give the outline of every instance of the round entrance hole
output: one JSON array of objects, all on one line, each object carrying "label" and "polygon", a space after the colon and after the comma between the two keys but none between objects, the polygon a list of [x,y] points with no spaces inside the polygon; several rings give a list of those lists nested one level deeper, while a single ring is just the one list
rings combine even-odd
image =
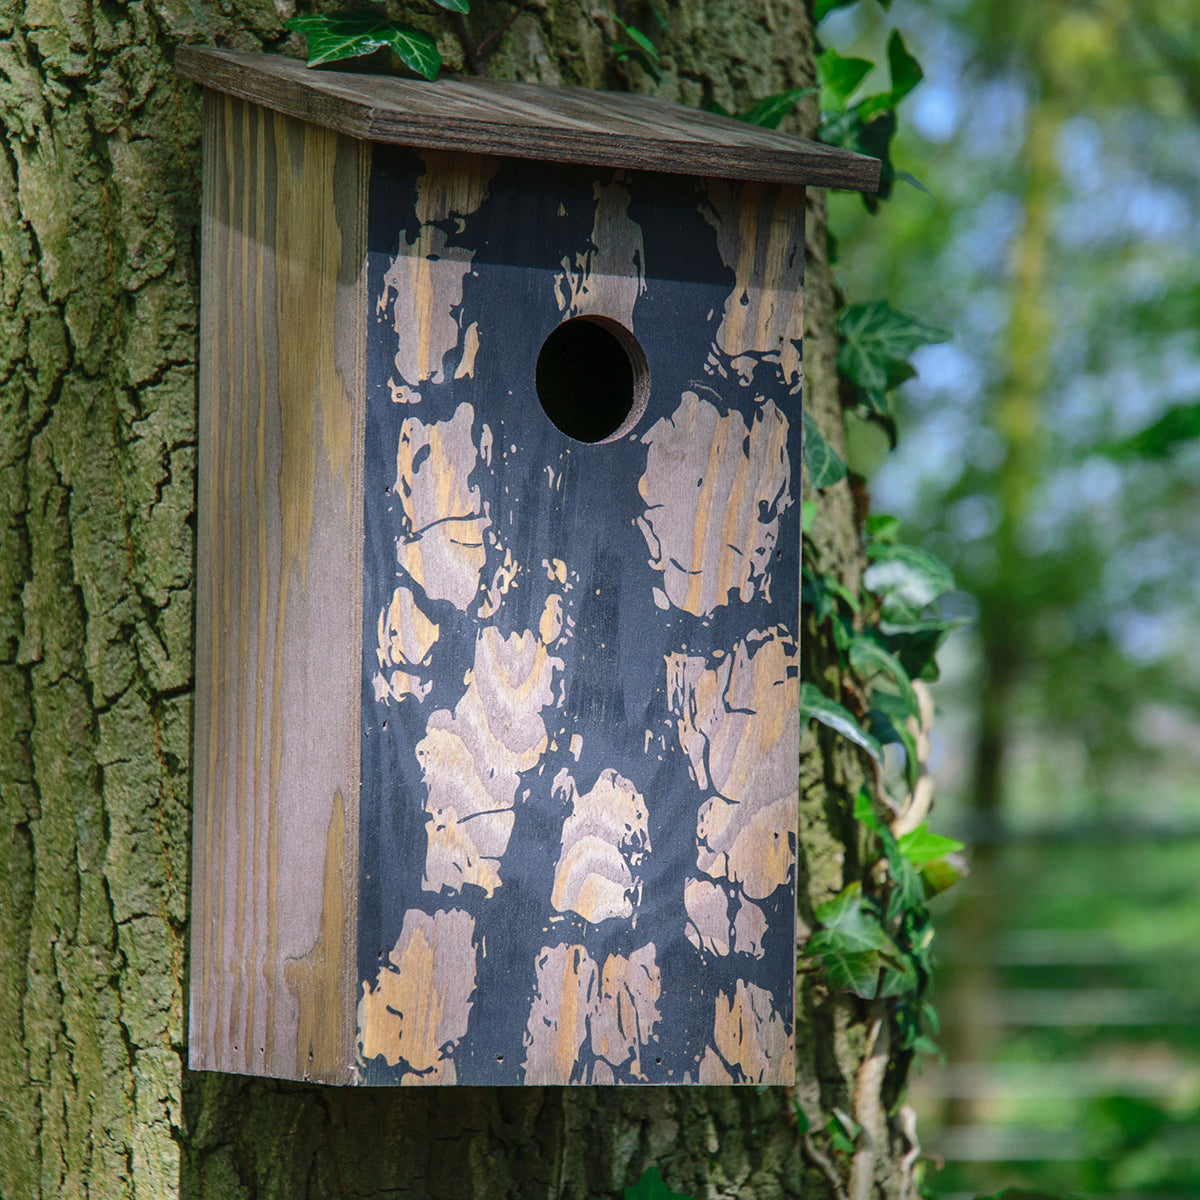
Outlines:
[{"label": "round entrance hole", "polygon": [[649,394],[649,372],[645,354],[632,332],[613,319],[597,316],[585,316],[568,319],[553,330],[543,344],[536,364],[536,393],[547,416],[560,431],[581,442],[598,443],[616,440],[632,430],[645,412]]}]

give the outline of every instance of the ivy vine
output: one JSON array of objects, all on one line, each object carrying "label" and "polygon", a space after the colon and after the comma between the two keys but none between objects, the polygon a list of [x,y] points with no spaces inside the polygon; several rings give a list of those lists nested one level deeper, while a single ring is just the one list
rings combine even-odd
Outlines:
[{"label": "ivy vine", "polygon": [[[819,573],[810,536],[821,493],[846,478],[850,471],[807,412],[803,424],[804,458],[810,492],[803,502],[802,604],[836,653],[839,694],[830,697],[814,682],[801,685],[801,719],[819,723],[851,742],[863,758],[866,779],[853,808],[868,847],[866,874],[814,909],[816,926],[801,953],[827,989],[864,1000],[870,1026],[867,1058],[881,1043],[904,1055],[936,1051],[937,1014],[930,1000],[933,935],[928,901],[962,876],[961,843],[929,830],[928,819],[934,794],[928,768],[933,703],[927,684],[937,678],[936,652],[961,621],[944,616],[940,602],[956,586],[950,571],[930,554],[900,542],[900,521],[885,515],[866,515],[861,532],[867,564],[857,594],[833,576]],[[874,214],[899,180],[922,186],[891,162],[897,105],[922,81],[923,71],[894,29],[887,40],[888,88],[855,100],[876,64],[826,49],[817,54],[821,141],[878,157],[882,164],[880,191],[863,201]],[[894,390],[915,374],[911,356],[922,346],[947,340],[947,333],[878,299],[845,305],[838,318],[838,395],[849,417],[881,424],[894,448],[897,434],[892,402]],[[879,1120],[883,1075],[868,1080],[866,1059],[857,1083],[853,1115],[835,1109],[820,1132],[802,1126],[805,1151],[840,1197],[848,1175],[850,1195],[865,1194],[873,1167],[868,1125]],[[902,1160],[901,1192],[912,1195],[920,1185],[915,1129],[898,1115],[914,1151]],[[819,19],[857,0],[817,0],[813,14]]]}]

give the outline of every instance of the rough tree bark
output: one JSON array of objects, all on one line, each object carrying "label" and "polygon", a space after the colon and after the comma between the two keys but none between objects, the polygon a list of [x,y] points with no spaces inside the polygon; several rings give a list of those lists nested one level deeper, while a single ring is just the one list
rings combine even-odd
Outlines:
[{"label": "rough tree bark", "polygon": [[[278,49],[290,0],[0,0],[0,800],[0,1197],[155,1197],[611,1197],[656,1161],[673,1188],[696,1197],[838,1196],[815,1144],[806,1155],[789,1095],[781,1089],[344,1090],[187,1072],[184,1062],[191,722],[199,93],[171,73],[173,48],[186,41]],[[669,68],[661,93],[736,109],[765,94],[813,81],[813,25],[800,0],[676,0],[662,44]],[[870,1015],[803,978],[797,1033],[800,1105],[815,1126],[836,1106],[862,1114],[875,1147],[857,1193],[894,1195],[900,1154],[867,1087]],[[606,44],[614,28],[608,0],[532,0],[496,41],[490,73],[531,81],[624,87]],[[853,763],[809,730],[802,749],[801,917],[859,873],[860,855],[847,800],[857,785]],[[811,200],[807,402],[836,446],[841,422],[832,367],[834,298],[824,247],[823,199]],[[844,484],[828,492],[817,532],[825,568],[853,581],[858,569],[852,500]],[[499,28],[515,7],[478,5],[476,37]],[[430,12],[452,68],[463,64],[452,27]],[[809,639],[804,670],[829,671],[828,657]],[[811,131],[816,115],[810,101],[794,128]],[[620,11],[649,26],[633,1]]]}]

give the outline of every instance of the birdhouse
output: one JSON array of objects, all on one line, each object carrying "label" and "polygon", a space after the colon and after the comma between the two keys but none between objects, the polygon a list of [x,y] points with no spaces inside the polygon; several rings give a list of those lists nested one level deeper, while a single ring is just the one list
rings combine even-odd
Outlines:
[{"label": "birdhouse", "polygon": [[876,161],[648,98],[453,78],[436,83],[310,69],[286,58],[184,47],[176,65],[205,90],[190,1064],[196,1068],[355,1084],[789,1084],[794,1073],[802,341],[805,184],[873,189]]}]

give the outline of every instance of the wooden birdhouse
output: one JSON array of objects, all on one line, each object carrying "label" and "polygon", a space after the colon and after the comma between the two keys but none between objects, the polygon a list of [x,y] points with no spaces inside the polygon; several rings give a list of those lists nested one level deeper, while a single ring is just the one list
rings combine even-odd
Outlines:
[{"label": "wooden birdhouse", "polygon": [[643,97],[455,79],[433,83],[310,69],[289,59],[184,47],[176,65],[205,91],[190,1065],[197,1068],[355,1084],[790,1083],[794,1057],[804,184],[873,189],[876,161]]}]

